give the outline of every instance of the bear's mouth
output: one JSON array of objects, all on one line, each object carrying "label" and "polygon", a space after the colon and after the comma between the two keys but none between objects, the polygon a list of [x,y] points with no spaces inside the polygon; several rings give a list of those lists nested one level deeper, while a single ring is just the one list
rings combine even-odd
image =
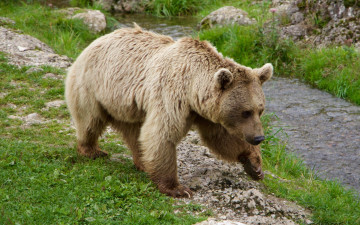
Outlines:
[{"label": "bear's mouth", "polygon": [[264,179],[264,174],[262,170],[261,166],[255,167],[257,166],[252,165],[250,161],[247,157],[241,156],[239,156],[239,160],[243,165],[245,172],[254,180],[260,180]]}]

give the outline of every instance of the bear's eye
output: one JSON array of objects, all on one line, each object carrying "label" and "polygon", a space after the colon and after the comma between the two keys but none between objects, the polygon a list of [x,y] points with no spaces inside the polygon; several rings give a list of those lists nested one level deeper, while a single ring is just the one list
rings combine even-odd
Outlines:
[{"label": "bear's eye", "polygon": [[246,119],[252,116],[252,111],[243,111],[242,113],[242,117]]}]

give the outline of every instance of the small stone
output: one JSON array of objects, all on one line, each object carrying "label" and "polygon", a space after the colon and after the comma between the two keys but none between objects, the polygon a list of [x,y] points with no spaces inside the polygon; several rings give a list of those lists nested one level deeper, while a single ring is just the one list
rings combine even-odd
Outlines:
[{"label": "small stone", "polygon": [[47,108],[56,108],[60,107],[60,106],[65,104],[65,101],[63,100],[54,100],[56,101],[49,102],[45,104]]},{"label": "small stone", "polygon": [[52,73],[47,73],[41,78],[46,79],[52,79],[59,80],[63,78],[61,77],[63,76]]},{"label": "small stone", "polygon": [[247,12],[232,6],[226,6],[212,12],[207,16],[201,20],[201,21],[198,25],[198,29],[206,29],[211,28],[217,25],[221,26],[231,24],[246,25],[250,25],[256,23],[256,19],[250,19],[248,16]]},{"label": "small stone", "polygon": [[256,206],[256,204],[254,200],[250,200],[247,205],[249,209],[254,209]]},{"label": "small stone", "polygon": [[17,47],[21,53],[22,52],[25,51],[31,49],[27,47],[17,46]]},{"label": "small stone", "polygon": [[20,119],[20,117],[13,115],[9,115],[8,118],[11,119]]},{"label": "small stone", "polygon": [[24,122],[25,120],[26,125],[40,124],[43,123],[43,119],[42,118],[39,114],[35,113],[31,113],[33,114],[30,114],[23,118]]},{"label": "small stone", "polygon": [[38,67],[33,67],[29,68],[26,72],[28,74],[37,72],[41,72],[44,71],[42,68]]}]

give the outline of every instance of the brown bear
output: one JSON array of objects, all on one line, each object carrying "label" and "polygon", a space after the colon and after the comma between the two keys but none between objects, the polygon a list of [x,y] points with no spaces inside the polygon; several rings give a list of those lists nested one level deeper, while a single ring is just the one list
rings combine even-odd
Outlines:
[{"label": "brown bear", "polygon": [[98,138],[109,123],[120,131],[124,140],[132,152],[133,160],[137,169],[145,171],[156,184],[161,192],[174,197],[190,197],[192,193],[188,188],[179,184],[177,176],[177,167],[176,146],[193,125],[197,128],[204,143],[215,153],[224,159],[243,163],[246,171],[255,179],[263,179],[260,148],[258,144],[264,140],[264,136],[260,118],[265,106],[262,84],[272,76],[273,67],[269,63],[258,69],[253,69],[238,64],[231,59],[225,58],[207,42],[185,37],[175,41],[170,37],[142,30],[136,23],[134,28],[120,29],[99,38],[89,45],[80,55],[69,70],[66,81],[66,101],[76,127],[78,154],[93,158],[108,155],[98,147]]}]

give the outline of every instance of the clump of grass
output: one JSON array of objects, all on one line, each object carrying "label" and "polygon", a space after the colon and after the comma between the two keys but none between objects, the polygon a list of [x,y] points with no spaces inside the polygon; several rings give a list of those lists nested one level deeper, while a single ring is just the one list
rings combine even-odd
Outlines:
[{"label": "clump of grass", "polygon": [[70,0],[69,2],[71,6],[84,7],[89,7],[93,5],[93,1],[91,0]]},{"label": "clump of grass", "polygon": [[[131,159],[120,157],[118,162],[102,159],[92,160],[77,156],[75,145],[75,133],[70,124],[70,116],[66,107],[45,109],[45,103],[55,100],[63,99],[64,91],[63,80],[43,79],[44,74],[50,72],[65,76],[65,71],[49,67],[43,67],[44,71],[26,74],[27,67],[20,68],[7,64],[4,55],[0,51],[0,89],[2,94],[0,101],[0,224],[86,224],[90,223],[103,224],[193,224],[205,218],[192,216],[194,212],[200,213],[198,205],[173,205],[174,200],[160,193],[154,184],[148,179],[147,175],[136,170]],[[116,139],[117,135],[113,134],[105,134],[99,146],[111,152],[129,154],[128,150]],[[10,119],[9,115],[24,116],[36,112],[45,120],[45,124],[37,124],[24,127],[24,122],[18,119]]]},{"label": "clump of grass", "polygon": [[169,17],[173,16],[192,15],[196,13],[202,9],[207,5],[209,4],[213,4],[220,1],[216,0],[206,0],[202,1],[194,0],[151,0],[146,6],[147,13],[148,12],[157,16],[164,16]]},{"label": "clump of grass", "polygon": [[269,32],[264,32],[264,30],[256,25],[252,26],[247,26],[231,25],[233,26],[216,27],[209,30],[204,30],[198,33],[199,38],[203,40],[205,39],[211,42],[221,52],[226,56],[233,58],[236,61],[241,64],[252,67],[259,67],[266,63],[271,62],[275,67],[276,71],[283,70],[283,64],[291,62],[295,47],[291,41],[284,40],[280,40],[278,34],[271,31]]},{"label": "clump of grass", "polygon": [[319,179],[312,170],[305,166],[299,158],[289,153],[285,150],[286,146],[278,137],[277,133],[282,132],[281,130],[274,130],[274,127],[270,126],[270,122],[277,118],[269,114],[262,117],[267,139],[262,145],[262,149],[264,168],[279,177],[266,176],[264,182],[269,192],[290,200],[295,201],[311,210],[313,215],[313,222],[316,224],[360,224],[360,200],[354,190],[346,190],[341,184],[336,181],[328,181]]},{"label": "clump of grass", "polygon": [[352,47],[343,46],[345,47],[334,47],[318,49],[306,49],[302,51],[296,61],[297,64],[296,75],[316,87],[327,91],[334,94],[338,97],[348,99],[353,102],[360,105],[360,81],[359,76],[360,66],[359,62],[360,54]]}]

